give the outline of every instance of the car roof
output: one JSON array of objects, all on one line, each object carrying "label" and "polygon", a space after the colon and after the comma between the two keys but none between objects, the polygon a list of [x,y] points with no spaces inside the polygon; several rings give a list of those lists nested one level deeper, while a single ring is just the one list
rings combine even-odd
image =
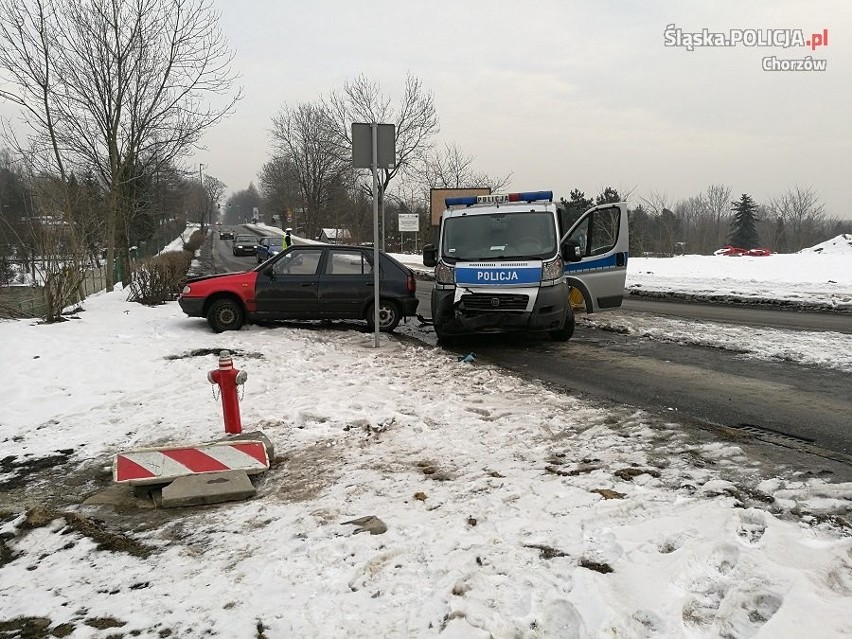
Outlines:
[{"label": "car roof", "polygon": [[[373,247],[367,247],[358,245],[338,244],[300,244],[295,246],[300,250],[321,250],[330,248],[339,249],[345,249],[359,251],[372,256],[374,251]],[[406,266],[384,251],[380,250],[380,254],[382,258],[390,261],[399,266],[405,270],[410,270]]]}]

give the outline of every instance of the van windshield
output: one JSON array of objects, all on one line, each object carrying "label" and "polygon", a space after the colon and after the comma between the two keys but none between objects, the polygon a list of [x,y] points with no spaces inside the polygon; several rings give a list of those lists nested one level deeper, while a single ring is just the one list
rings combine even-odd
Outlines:
[{"label": "van windshield", "polygon": [[506,259],[550,259],[557,253],[557,244],[555,219],[552,213],[523,211],[513,212],[501,212],[453,217],[445,220],[442,239],[441,256],[450,262],[457,261],[472,261]]}]

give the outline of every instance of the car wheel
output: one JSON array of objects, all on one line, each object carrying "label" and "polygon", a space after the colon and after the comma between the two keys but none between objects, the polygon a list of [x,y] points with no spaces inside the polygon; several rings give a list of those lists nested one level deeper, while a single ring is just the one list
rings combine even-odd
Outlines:
[{"label": "car wheel", "polygon": [[[379,329],[383,332],[392,332],[397,326],[401,319],[401,312],[399,306],[396,302],[389,300],[381,300],[379,308]],[[375,330],[374,319],[374,308],[372,304],[367,308],[366,319],[370,330]]]},{"label": "car wheel", "polygon": [[575,327],[575,318],[572,307],[569,304],[566,314],[565,323],[562,329],[551,331],[549,333],[552,340],[563,342],[570,340],[573,335]]},{"label": "car wheel", "polygon": [[240,304],[236,301],[232,299],[221,299],[214,302],[209,309],[207,316],[208,323],[213,330],[218,333],[229,330],[237,330],[244,324],[244,313]]}]

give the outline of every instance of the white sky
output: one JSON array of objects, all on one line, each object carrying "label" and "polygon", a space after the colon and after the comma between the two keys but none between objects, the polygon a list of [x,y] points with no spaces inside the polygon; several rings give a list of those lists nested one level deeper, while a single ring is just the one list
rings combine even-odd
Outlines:
[{"label": "white sky", "polygon": [[[561,196],[577,185],[589,195],[610,184],[637,197],[659,191],[673,199],[696,195],[712,183],[723,183],[763,201],[794,185],[813,186],[834,215],[848,220],[846,181],[852,158],[852,130],[847,119],[852,103],[852,5],[841,0],[808,2],[788,0],[689,2],[526,2],[487,1],[410,3],[320,1],[311,3],[213,1],[222,13],[222,27],[237,53],[236,65],[246,96],[233,117],[205,139],[208,149],[195,157],[234,191],[245,187],[268,157],[270,119],[283,105],[315,100],[362,72],[379,83],[396,99],[407,71],[416,76],[433,92],[442,127],[437,142],[455,143],[476,158],[477,169],[495,175],[513,174],[512,189],[551,189]],[[806,34],[829,29],[829,46],[822,49],[708,48],[691,52],[663,46],[663,32],[670,22],[686,31],[742,29],[801,28]],[[767,55],[790,58],[827,58],[828,70],[820,73],[763,72],[760,60]]]},{"label": "white sky", "polygon": [[[387,336],[375,350],[372,333],[339,328],[258,327],[215,336],[203,320],[185,318],[175,301],[152,309],[127,302],[124,290],[92,296],[73,320],[45,326],[30,320],[0,321],[0,338],[13,371],[0,386],[0,458],[38,459],[59,448],[75,450],[64,476],[71,483],[86,469],[108,467],[114,454],[137,448],[198,443],[223,436],[221,410],[205,376],[216,364],[215,355],[193,355],[194,349],[229,349],[248,378],[241,406],[244,431],[261,430],[274,442],[280,462],[259,482],[257,499],[174,514],[132,535],[157,551],[146,559],[96,549],[93,541],[65,528],[62,520],[25,532],[20,516],[0,524],[0,533],[16,558],[0,567],[0,608],[3,619],[33,615],[76,626],[73,637],[99,636],[84,621],[109,618],[125,624],[109,631],[142,636],[257,638],[300,637],[438,636],[455,638],[708,637],[842,637],[852,632],[852,538],[825,522],[852,506],[852,485],[762,465],[746,451],[628,406],[603,405],[559,393],[482,363],[463,364],[450,352]],[[776,264],[790,282],[798,272],[808,284],[819,271],[852,293],[852,267],[830,273],[824,254],[807,253]],[[751,287],[748,264],[773,258],[717,258],[717,290]],[[811,336],[806,367],[831,365],[831,353],[850,353],[849,334]],[[347,520],[375,514],[388,526],[383,535],[354,534]],[[86,517],[147,521],[144,513],[109,514],[90,506],[71,508]],[[763,333],[751,332],[739,344],[767,356]],[[21,510],[57,487],[29,485]],[[773,331],[776,344],[786,336],[793,353],[800,333]],[[631,467],[646,471],[628,481],[615,473]],[[565,555],[546,560],[536,547],[549,547]],[[756,492],[774,498],[771,503],[742,497]],[[689,278],[671,273],[673,290]],[[608,575],[581,566],[610,565]],[[571,343],[553,346],[571,358]],[[709,323],[693,332],[720,333]],[[655,262],[644,260],[633,281]]]},{"label": "white sky", "polygon": [[[674,0],[607,2],[470,0],[465,2],[391,3],[374,0],[299,2],[210,0],[221,13],[221,27],[237,54],[234,66],[246,95],[233,116],[203,138],[204,149],[187,158],[186,166],[194,174],[202,162],[206,172],[226,182],[229,192],[246,188],[269,157],[270,119],[286,104],[314,101],[361,73],[380,83],[390,97],[398,98],[406,72],[415,75],[434,96],[442,128],[436,143],[454,143],[476,158],[476,169],[498,177],[512,173],[511,189],[551,189],[560,197],[576,186],[590,195],[611,184],[636,199],[657,192],[673,201],[698,194],[715,182],[731,186],[735,195],[747,192],[761,203],[795,185],[815,188],[832,216],[849,220],[847,176],[852,160],[852,129],[848,121],[852,97],[852,5],[844,0],[678,1]],[[672,23],[685,31],[744,29],[802,29],[806,35],[828,29],[829,45],[817,50],[756,47],[708,48],[691,52],[664,46],[663,30]],[[801,59],[807,55],[829,61],[826,72],[764,72],[760,59],[771,56]],[[0,113],[10,115],[9,105],[0,104]]]}]

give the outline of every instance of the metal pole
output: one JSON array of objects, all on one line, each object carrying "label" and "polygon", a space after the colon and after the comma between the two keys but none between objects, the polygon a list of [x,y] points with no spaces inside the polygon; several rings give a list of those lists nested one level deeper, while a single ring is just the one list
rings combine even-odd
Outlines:
[{"label": "metal pole", "polygon": [[382,186],[381,209],[381,222],[382,226],[381,243],[381,248],[383,251],[386,250],[386,234],[385,211],[384,192]]},{"label": "metal pole", "polygon": [[202,206],[201,223],[201,229],[203,233],[205,227],[204,222],[206,214],[207,203],[207,199],[206,195],[203,190],[203,175],[202,171],[205,165],[200,163],[199,166],[199,177],[200,185],[202,189],[202,194],[203,202]]},{"label": "metal pole", "polygon": [[379,212],[377,154],[378,150],[377,135],[378,127],[376,123],[371,123],[372,143],[372,162],[373,184],[373,207],[374,253],[373,269],[374,271],[374,347],[379,348],[379,343],[380,327],[379,327],[380,281],[379,229],[378,220]]}]

